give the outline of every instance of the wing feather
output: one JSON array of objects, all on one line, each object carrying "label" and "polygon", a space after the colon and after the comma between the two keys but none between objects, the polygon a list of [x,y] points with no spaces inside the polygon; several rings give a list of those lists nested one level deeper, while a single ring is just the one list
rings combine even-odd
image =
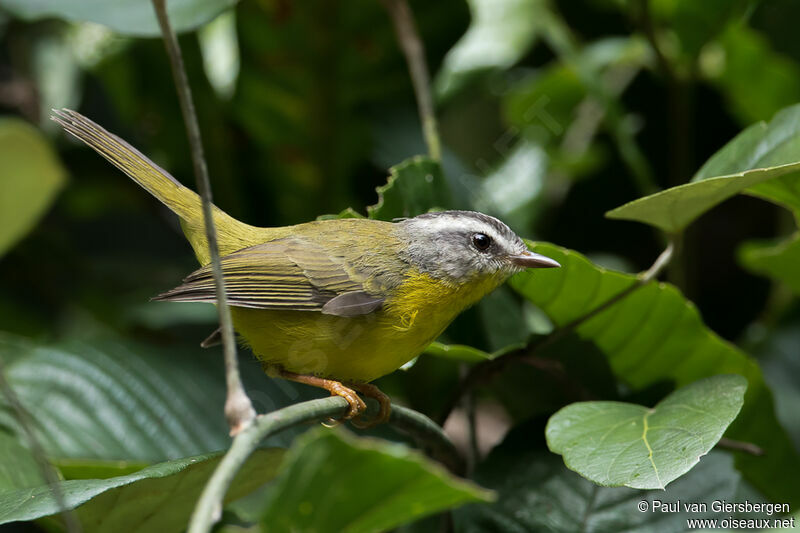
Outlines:
[{"label": "wing feather", "polygon": [[[324,312],[331,314],[339,314],[330,310],[342,309],[341,314],[347,316],[369,313],[380,308],[383,298],[367,292],[358,276],[344,266],[342,258],[332,257],[318,247],[299,238],[291,237],[273,241],[243,249],[223,257],[221,261],[229,305],[257,309],[322,311],[327,303],[344,294],[363,294],[367,304],[345,306],[339,305],[329,305]],[[154,298],[154,300],[216,303],[216,292],[211,267],[205,266],[187,276],[181,285]]]}]

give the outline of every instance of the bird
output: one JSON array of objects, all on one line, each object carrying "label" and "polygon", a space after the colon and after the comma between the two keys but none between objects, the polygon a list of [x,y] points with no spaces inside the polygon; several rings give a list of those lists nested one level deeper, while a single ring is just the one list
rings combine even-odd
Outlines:
[{"label": "bird", "polygon": [[[524,241],[499,219],[475,211],[437,211],[391,222],[361,218],[326,219],[279,227],[255,227],[235,219],[217,207],[212,206],[223,276],[233,324],[241,342],[249,347],[269,375],[319,387],[344,398],[349,405],[343,419],[360,420],[367,406],[358,393],[376,399],[381,407],[374,420],[362,425],[372,425],[389,420],[391,399],[370,382],[393,371],[419,355],[464,310],[504,283],[509,277],[528,268],[559,268],[557,261],[529,250]],[[180,285],[152,298],[159,301],[217,303],[200,197],[135,148],[75,110],[54,110],[51,118],[78,139],[84,142],[169,208],[176,215],[201,267],[187,276]],[[215,334],[202,344],[213,344]]]}]

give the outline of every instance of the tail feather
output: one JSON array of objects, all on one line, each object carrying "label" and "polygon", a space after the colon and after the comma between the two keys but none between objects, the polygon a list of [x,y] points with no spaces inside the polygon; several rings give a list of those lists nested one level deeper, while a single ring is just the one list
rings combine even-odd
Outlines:
[{"label": "tail feather", "polygon": [[124,140],[106,130],[88,118],[72,110],[54,110],[51,118],[71,134],[88,145],[150,193],[187,222],[194,222],[201,214],[200,208],[201,202],[197,194],[184,186],[166,171]]},{"label": "tail feather", "polygon": [[[54,110],[51,118],[71,134],[92,148],[150,193],[181,218],[184,231],[201,264],[206,265],[210,259],[205,234],[201,200],[198,194],[186,187],[150,159],[128,143],[79,113],[68,109]],[[255,228],[238,221],[214,206],[213,213],[221,255],[225,255],[268,239],[263,229]]]}]

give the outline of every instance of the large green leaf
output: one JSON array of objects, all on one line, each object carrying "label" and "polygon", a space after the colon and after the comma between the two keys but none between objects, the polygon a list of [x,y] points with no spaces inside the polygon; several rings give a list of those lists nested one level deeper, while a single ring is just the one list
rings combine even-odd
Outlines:
[{"label": "large green leaf", "polygon": [[[36,422],[37,435],[49,456],[60,458],[119,460],[154,462],[196,455],[227,448],[229,442],[228,431],[222,411],[225,396],[224,379],[221,358],[216,351],[176,349],[166,351],[140,345],[126,346],[114,341],[102,341],[54,346],[41,346],[10,335],[0,335],[0,357],[4,362],[6,378]],[[301,399],[296,391],[286,384],[265,378],[256,365],[245,364],[242,374],[258,373],[254,377],[262,376],[252,396],[260,413]],[[15,423],[2,408],[0,400],[0,423],[13,427]],[[287,445],[293,435],[284,434],[269,442],[276,445]]]},{"label": "large green leaf", "polygon": [[704,379],[675,391],[651,409],[632,403],[600,401],[574,403],[562,409],[552,416],[547,424],[546,435],[549,448],[554,452],[563,455],[566,466],[591,480],[603,486],[624,486],[641,489],[661,489],[690,470],[716,444],[742,407],[747,384],[746,379],[736,375],[724,375]]},{"label": "large green leaf", "polygon": [[43,484],[42,474],[32,453],[20,443],[16,436],[4,431],[0,431],[0,455],[3,459],[0,463],[0,495],[7,491],[19,488],[35,487]]},{"label": "large green leaf", "polygon": [[[740,350],[705,327],[696,308],[672,285],[651,282],[577,327],[576,334],[591,341],[606,355],[615,374],[635,389],[640,389],[668,379],[680,387],[704,377],[724,373],[740,374],[748,380],[748,390],[742,412],[729,430],[732,438],[755,443],[769,452],[763,457],[742,456],[737,459],[742,470],[756,487],[777,501],[800,501],[800,488],[796,483],[776,481],[791,479],[800,474],[800,459],[775,417],[772,399],[757,363]],[[563,325],[584,315],[637,281],[635,276],[611,271],[595,266],[580,254],[549,244],[538,244],[532,249],[558,261],[562,268],[524,272],[512,278],[511,286],[544,311],[556,325]]]},{"label": "large green leaf", "polygon": [[800,210],[800,178],[797,172],[800,168],[800,106],[795,105],[777,113],[770,123],[757,123],[744,130],[708,160],[695,176],[691,182],[633,201],[608,212],[609,218],[639,221],[658,227],[668,232],[681,231],[698,217],[718,204],[736,194],[742,192],[758,196],[796,210]]},{"label": "large green leaf", "polygon": [[375,205],[367,207],[369,218],[385,220],[391,220],[395,218],[410,217],[425,213],[432,209],[447,207],[450,203],[449,193],[439,164],[425,157],[417,156],[391,167],[387,184],[377,188],[378,196],[378,201]]},{"label": "large green leaf", "polygon": [[758,357],[765,374],[765,378],[775,396],[776,413],[794,442],[796,450],[800,450],[800,419],[797,415],[797,407],[800,403],[800,359],[798,355],[800,351],[800,321],[794,320],[771,331],[753,350]]},{"label": "large green leaf", "polygon": [[547,2],[543,0],[467,0],[470,6],[472,21],[467,31],[446,55],[435,82],[436,91],[440,97],[446,98],[454,93],[476,74],[490,70],[510,67],[525,55],[534,44],[540,31],[543,20],[542,13],[548,9]]},{"label": "large green leaf", "polygon": [[[205,455],[160,463],[131,474],[107,479],[85,479],[61,481],[59,487],[68,508],[75,509],[84,531],[88,533],[101,532],[179,532],[184,529],[196,501],[207,480],[221,459],[216,455]],[[0,491],[0,523],[40,518],[58,512],[58,506],[48,485]],[[256,450],[238,474],[226,496],[228,501],[248,494],[274,477],[284,453],[281,449]]]},{"label": "large green leaf", "polygon": [[464,503],[491,500],[491,494],[471,483],[454,477],[441,467],[403,445],[368,439],[356,439],[343,433],[320,429],[301,436],[288,454],[269,497],[262,522],[267,531],[334,531],[349,533],[384,531],[435,512],[455,507]]},{"label": "large green leaf", "polygon": [[[110,2],[103,0],[4,0],[3,7],[15,15],[24,19],[33,20],[50,17],[55,17],[78,22],[86,21],[105,25],[122,34],[142,36],[159,36],[160,32],[151,0],[117,0]],[[206,23],[227,8],[236,4],[238,0],[168,0],[167,8],[173,28],[178,32],[191,30]]]},{"label": "large green leaf", "polygon": [[772,47],[768,38],[744,24],[736,23],[729,26],[720,36],[715,46],[711,46],[700,61],[700,65],[705,75],[725,96],[733,112],[742,124],[750,124],[756,121],[769,119],[779,110],[796,102],[800,89],[800,67],[788,57],[782,55]]},{"label": "large green leaf", "polygon": [[28,123],[16,118],[1,118],[0,123],[0,159],[2,166],[0,173],[0,256],[30,231],[52,202],[64,183],[66,174],[54,151],[41,133]]},{"label": "large green leaf", "polygon": [[796,294],[800,295],[800,234],[796,234],[792,237],[779,243],[756,241],[751,241],[743,244],[738,251],[739,260],[742,265],[752,272],[766,276],[785,284],[793,290]]},{"label": "large green leaf", "polygon": [[[729,518],[731,513],[713,512],[710,505],[716,500],[735,502],[764,500],[749,490],[734,466],[733,458],[729,454],[713,451],[688,473],[674,482],[665,490],[646,491],[620,487],[616,488],[598,486],[567,469],[557,456],[532,447],[531,442],[537,438],[531,433],[541,433],[538,425],[534,428],[515,428],[500,446],[496,447],[484,462],[477,467],[475,477],[478,482],[497,491],[499,500],[493,504],[471,504],[455,511],[456,530],[462,533],[497,531],[520,533],[539,531],[573,533],[577,532],[612,533],[623,531],[631,533],[679,533],[687,530],[687,518]],[[687,512],[683,504],[701,503],[707,506],[706,512]],[[680,510],[664,513],[667,503],[672,510],[676,504]],[[657,500],[663,504],[656,510],[653,503]],[[643,511],[638,507],[644,501],[647,506]],[[759,518],[770,518],[762,513]]]}]

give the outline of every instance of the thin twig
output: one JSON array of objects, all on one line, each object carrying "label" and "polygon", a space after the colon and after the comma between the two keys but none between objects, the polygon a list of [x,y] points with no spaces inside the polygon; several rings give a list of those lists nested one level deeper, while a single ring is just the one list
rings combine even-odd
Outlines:
[{"label": "thin twig", "polygon": [[[227,452],[206,484],[189,522],[187,533],[208,533],[221,516],[225,494],[237,473],[262,440],[281,431],[304,423],[342,417],[348,407],[347,400],[338,396],[333,396],[328,398],[313,400],[290,406],[266,415],[258,415],[251,426],[237,434]],[[452,460],[459,457],[455,447],[436,424],[423,414],[394,405],[390,420],[391,424],[407,432],[419,443],[429,450],[434,458],[448,462],[450,469],[462,467]],[[375,410],[376,405],[370,405],[371,409]]]},{"label": "thin twig", "polygon": [[741,441],[739,441],[723,437],[718,442],[716,446],[720,448],[724,448],[736,451],[741,451],[754,456],[762,456],[766,453],[762,448],[752,443]]},{"label": "thin twig", "polygon": [[445,406],[437,419],[438,424],[444,425],[451,412],[458,404],[463,396],[477,385],[491,378],[513,361],[530,357],[561,339],[589,320],[625,298],[657,277],[669,263],[673,255],[674,247],[671,241],[654,262],[651,267],[637,275],[636,280],[627,287],[586,313],[555,329],[549,334],[540,340],[522,348],[514,350],[492,360],[481,363],[473,367],[462,381],[458,389]]},{"label": "thin twig", "polygon": [[195,175],[202,202],[204,221],[215,285],[218,312],[224,353],[227,388],[227,396],[225,406],[225,413],[232,436],[251,424],[256,414],[251,402],[245,391],[239,374],[234,333],[223,277],[212,210],[212,196],[207,167],[204,156],[201,136],[190,89],[178,41],[169,21],[164,0],[152,0],[169,58],[190,146]]},{"label": "thin twig", "polygon": [[441,144],[435,115],[429,75],[423,43],[418,33],[411,10],[406,0],[381,0],[391,18],[399,44],[404,54],[409,70],[416,98],[420,118],[425,139],[430,157],[436,161],[441,161]]},{"label": "thin twig", "polygon": [[44,479],[49,486],[67,532],[72,533],[80,533],[82,529],[72,510],[68,508],[61,489],[59,476],[52,464],[48,461],[45,451],[35,433],[30,415],[24,407],[13,389],[5,378],[5,369],[1,359],[0,362],[0,391],[13,411],[20,426],[28,441],[30,451],[37,464]]}]

